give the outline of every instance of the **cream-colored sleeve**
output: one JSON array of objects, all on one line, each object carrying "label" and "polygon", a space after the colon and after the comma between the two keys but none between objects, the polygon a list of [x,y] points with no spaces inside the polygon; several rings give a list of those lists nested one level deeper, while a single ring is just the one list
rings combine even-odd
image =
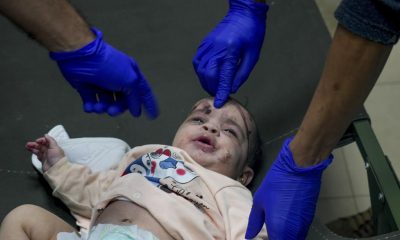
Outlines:
[{"label": "cream-colored sleeve", "polygon": [[116,166],[111,170],[94,173],[86,166],[69,162],[67,158],[64,157],[44,173],[45,178],[53,190],[53,195],[62,200],[73,213],[76,213],[84,217],[91,218],[91,209],[97,204],[100,199],[101,193],[107,189],[116,177],[120,175],[124,159],[120,165]]},{"label": "cream-colored sleeve", "polygon": [[[250,191],[238,186],[230,187],[226,187],[217,192],[215,196],[219,208],[223,217],[225,225],[226,235],[226,240],[241,240],[245,239],[245,233],[247,228],[248,220],[252,204],[252,197]],[[255,239],[268,239],[267,234],[265,227],[264,227]]]}]

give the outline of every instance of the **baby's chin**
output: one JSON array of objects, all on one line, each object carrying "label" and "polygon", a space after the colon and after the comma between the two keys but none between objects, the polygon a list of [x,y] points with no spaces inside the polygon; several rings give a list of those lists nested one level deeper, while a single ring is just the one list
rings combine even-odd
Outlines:
[{"label": "baby's chin", "polygon": [[212,164],[214,162],[218,161],[216,157],[215,159],[215,153],[204,152],[202,149],[193,147],[187,147],[187,149],[182,148],[184,149],[195,162],[202,166],[206,168]]}]

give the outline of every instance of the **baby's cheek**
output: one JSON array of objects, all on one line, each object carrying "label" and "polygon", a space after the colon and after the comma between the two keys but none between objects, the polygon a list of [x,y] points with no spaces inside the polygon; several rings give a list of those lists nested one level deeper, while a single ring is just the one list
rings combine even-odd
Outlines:
[{"label": "baby's cheek", "polygon": [[228,150],[224,149],[222,158],[220,160],[221,163],[225,164],[229,164],[231,162],[232,156],[232,155]]}]

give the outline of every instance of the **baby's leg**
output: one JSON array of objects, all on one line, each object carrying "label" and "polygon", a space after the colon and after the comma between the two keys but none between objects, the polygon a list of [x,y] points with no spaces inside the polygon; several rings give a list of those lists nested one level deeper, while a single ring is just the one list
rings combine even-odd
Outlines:
[{"label": "baby's leg", "polygon": [[21,205],[10,212],[3,220],[0,230],[0,240],[56,240],[58,232],[73,232],[75,229],[57,216],[44,209],[34,205]]}]

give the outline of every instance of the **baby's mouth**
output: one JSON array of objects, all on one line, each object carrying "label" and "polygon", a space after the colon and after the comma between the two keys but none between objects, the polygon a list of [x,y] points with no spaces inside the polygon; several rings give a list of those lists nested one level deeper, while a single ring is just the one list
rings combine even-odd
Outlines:
[{"label": "baby's mouth", "polygon": [[210,138],[205,136],[203,136],[196,138],[194,141],[196,144],[202,151],[207,152],[213,152],[215,149],[215,145],[214,141]]}]

